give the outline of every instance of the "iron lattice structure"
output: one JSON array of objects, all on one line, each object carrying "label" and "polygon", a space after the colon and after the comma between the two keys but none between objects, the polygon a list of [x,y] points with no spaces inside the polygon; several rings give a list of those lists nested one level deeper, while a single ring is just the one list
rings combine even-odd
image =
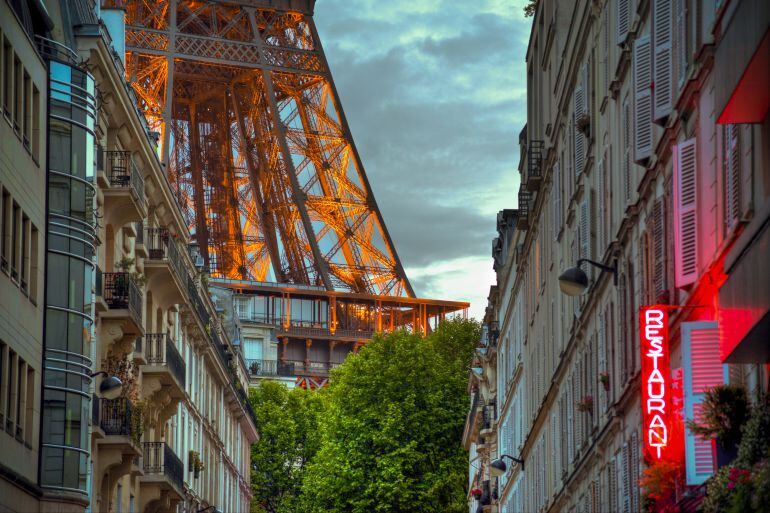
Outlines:
[{"label": "iron lattice structure", "polygon": [[346,121],[312,17],[314,0],[244,0],[238,1],[132,0],[118,3],[126,9],[126,72],[152,128],[162,134],[162,159],[190,229],[203,251],[204,260],[213,277],[315,285],[330,289],[384,296],[414,296],[376,203]]}]

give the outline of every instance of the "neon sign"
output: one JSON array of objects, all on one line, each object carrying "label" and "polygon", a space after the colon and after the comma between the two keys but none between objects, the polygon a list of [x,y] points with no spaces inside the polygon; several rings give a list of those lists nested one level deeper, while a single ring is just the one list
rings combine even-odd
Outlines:
[{"label": "neon sign", "polygon": [[648,306],[640,309],[642,401],[642,407],[644,450],[649,462],[663,459],[669,451],[671,445],[672,427],[671,379],[669,366],[668,313],[665,306]]}]

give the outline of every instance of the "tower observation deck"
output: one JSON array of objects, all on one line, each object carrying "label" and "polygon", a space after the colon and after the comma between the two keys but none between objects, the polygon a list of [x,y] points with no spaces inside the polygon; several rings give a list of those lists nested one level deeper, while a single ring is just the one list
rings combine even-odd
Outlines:
[{"label": "tower observation deck", "polygon": [[[153,130],[161,134],[161,157],[185,220],[214,282],[243,294],[278,296],[289,301],[293,290],[325,303],[329,340],[337,329],[343,330],[337,298],[344,296],[360,317],[367,317],[367,332],[404,327],[422,332],[447,313],[466,310],[467,303],[416,299],[376,202],[350,132],[312,17],[315,0],[240,0],[218,1],[178,0],[105,1],[105,7],[122,7],[126,11],[125,46],[126,75]],[[281,331],[289,338],[285,308]],[[302,345],[309,346],[316,338],[303,336]]]}]

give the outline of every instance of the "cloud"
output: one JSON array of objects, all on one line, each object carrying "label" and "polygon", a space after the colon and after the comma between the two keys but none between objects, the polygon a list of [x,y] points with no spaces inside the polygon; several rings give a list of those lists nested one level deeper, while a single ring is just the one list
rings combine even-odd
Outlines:
[{"label": "cloud", "polygon": [[490,243],[495,234],[495,211],[515,205],[518,152],[517,136],[526,118],[524,58],[530,21],[523,18],[520,1],[511,6],[510,0],[480,0],[473,2],[439,0],[317,0],[315,20],[351,130],[382,214],[418,295],[448,294],[443,299],[473,299],[472,314],[482,314],[493,275],[491,271]]}]

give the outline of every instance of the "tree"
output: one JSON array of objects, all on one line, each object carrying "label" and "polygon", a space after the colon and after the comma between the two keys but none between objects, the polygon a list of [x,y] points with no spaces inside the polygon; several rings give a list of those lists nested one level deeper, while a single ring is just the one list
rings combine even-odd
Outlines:
[{"label": "tree", "polygon": [[445,322],[431,336],[423,337],[402,331],[385,336],[377,336],[356,355],[351,355],[333,374],[323,417],[321,446],[305,473],[301,497],[302,511],[309,513],[370,513],[431,512],[458,513],[466,511],[467,454],[460,444],[468,406],[467,389],[467,373],[473,352],[480,335],[478,322],[458,320]]},{"label": "tree", "polygon": [[288,389],[284,384],[263,380],[257,387],[250,389],[250,401],[255,412],[260,440],[251,447],[251,483],[253,492],[252,513],[301,513],[297,506],[297,499],[306,465],[317,451],[320,438],[318,434],[318,414],[323,409],[324,391],[312,392],[301,389]]}]

